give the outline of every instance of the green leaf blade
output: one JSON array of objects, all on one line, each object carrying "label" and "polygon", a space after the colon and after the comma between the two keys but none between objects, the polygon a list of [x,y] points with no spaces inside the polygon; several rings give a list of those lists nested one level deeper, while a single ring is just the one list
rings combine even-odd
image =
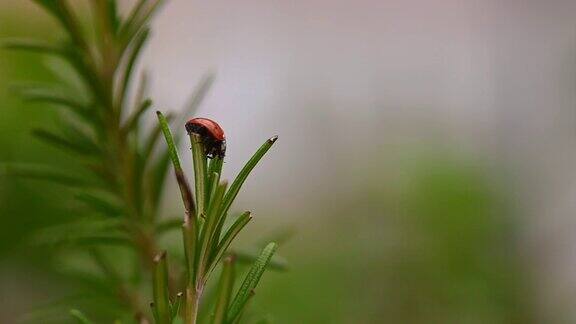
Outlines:
[{"label": "green leaf blade", "polygon": [[62,149],[74,153],[85,156],[91,156],[98,155],[98,153],[94,146],[88,146],[84,145],[78,141],[70,139],[63,136],[55,133],[51,131],[43,129],[35,129],[32,134],[38,139],[51,145]]},{"label": "green leaf blade", "polygon": [[11,176],[29,179],[49,181],[63,185],[78,187],[89,187],[91,183],[79,175],[75,175],[51,167],[38,164],[4,164],[0,166],[0,176]]},{"label": "green leaf blade", "polygon": [[152,107],[152,101],[149,99],[145,99],[147,100],[142,101],[138,107],[137,110],[132,113],[128,120],[125,124],[123,128],[123,132],[128,133],[136,129],[140,123],[141,119],[144,114],[148,109]]},{"label": "green leaf blade", "polygon": [[160,125],[161,130],[164,135],[168,148],[169,156],[171,160],[174,167],[176,177],[181,193],[182,198],[186,211],[191,217],[195,217],[195,208],[192,193],[187,180],[181,166],[180,160],[176,146],[167,120],[161,112],[157,110],[157,114]]},{"label": "green leaf blade", "polygon": [[210,201],[214,191],[215,191],[220,180],[221,172],[223,164],[223,159],[217,156],[210,160],[207,173],[208,175],[208,186],[206,191],[209,195],[207,197],[207,201]]},{"label": "green leaf blade", "polygon": [[226,251],[234,239],[239,233],[247,224],[252,218],[251,213],[247,211],[238,217],[238,218],[230,227],[217,246],[212,253],[210,261],[211,266],[208,272],[208,274],[214,269],[216,265],[224,255]]},{"label": "green leaf blade", "polygon": [[9,39],[1,42],[1,47],[11,50],[20,50],[46,54],[63,55],[63,50],[59,47],[43,41],[32,39]]},{"label": "green leaf blade", "polygon": [[[202,232],[200,237],[201,241],[201,249],[199,271],[206,272],[210,266],[209,262],[210,258],[211,247],[211,243],[214,238],[214,230],[219,212],[222,198],[227,187],[227,182],[223,181],[218,187],[215,191],[214,197],[210,203],[210,207],[207,214],[205,223],[202,228]],[[203,278],[205,282],[208,278]]]},{"label": "green leaf blade", "polygon": [[182,171],[180,160],[172,134],[169,126],[168,121],[164,115],[160,111],[156,111],[157,115],[159,121],[160,127],[165,139],[168,146],[168,150],[169,156],[176,171]]},{"label": "green leaf blade", "polygon": [[88,319],[80,310],[75,309],[71,309],[69,312],[71,316],[75,319],[78,324],[93,324],[93,322]]},{"label": "green leaf blade", "polygon": [[[231,254],[235,255],[236,259],[239,264],[251,264],[256,261],[259,255],[251,250],[238,250],[234,249]],[[288,261],[284,258],[275,254],[271,259],[268,265],[268,269],[272,271],[277,271],[281,272],[289,270],[289,266]]]},{"label": "green leaf blade", "polygon": [[145,29],[137,35],[134,40],[134,44],[131,46],[131,50],[126,62],[124,70],[121,76],[120,86],[117,92],[116,103],[117,107],[122,107],[126,100],[127,92],[133,73],[134,68],[143,48],[147,41],[149,37],[150,33],[150,29]]},{"label": "green leaf blade", "polygon": [[202,140],[198,134],[190,133],[190,137],[193,159],[194,168],[196,201],[196,205],[199,216],[206,215],[206,181],[207,175],[206,166],[207,160]]},{"label": "green leaf blade", "polygon": [[266,141],[253,155],[245,165],[232,183],[224,198],[222,205],[221,216],[215,229],[216,236],[219,237],[225,222],[228,211],[239,192],[243,184],[253,169],[278,139],[278,136],[273,136]]},{"label": "green leaf blade", "polygon": [[183,299],[183,294],[184,293],[180,292],[176,294],[176,298],[175,300],[171,305],[170,310],[171,308],[171,320],[173,324],[178,315],[180,311],[181,305],[184,298]]},{"label": "green leaf blade", "polygon": [[259,282],[272,256],[275,252],[277,248],[277,243],[272,242],[265,247],[259,257],[251,268],[229,308],[227,318],[227,322],[234,322],[239,317],[257,285]]},{"label": "green leaf blade", "polygon": [[218,286],[218,295],[212,320],[212,324],[224,324],[226,317],[226,311],[229,305],[235,278],[235,271],[234,267],[235,263],[235,258],[232,254],[224,259],[220,279]]},{"label": "green leaf blade", "polygon": [[146,26],[149,20],[164,2],[164,0],[154,0],[150,1],[146,0],[140,0],[134,7],[129,16],[119,30],[119,37],[121,44],[122,50],[127,47],[134,38],[135,35]]},{"label": "green leaf blade", "polygon": [[267,140],[255,153],[245,165],[238,175],[235,179],[226,195],[224,199],[223,206],[223,213],[227,212],[237,195],[241,187],[251,172],[261,159],[268,151],[277,140],[278,139],[277,135]]},{"label": "green leaf blade", "polygon": [[164,251],[154,257],[153,285],[154,307],[158,316],[158,324],[170,324],[171,318],[169,295],[168,288],[168,268],[166,258],[166,252]]}]

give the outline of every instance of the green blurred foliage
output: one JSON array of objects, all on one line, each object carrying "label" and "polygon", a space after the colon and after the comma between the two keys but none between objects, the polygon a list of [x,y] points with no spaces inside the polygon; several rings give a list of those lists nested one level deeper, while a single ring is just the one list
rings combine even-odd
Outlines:
[{"label": "green blurred foliage", "polygon": [[[414,154],[410,159],[382,168],[382,174],[371,174],[372,181],[381,180],[385,185],[366,183],[366,192],[357,192],[347,200],[342,196],[337,206],[329,209],[338,211],[320,220],[325,223],[311,232],[303,232],[293,245],[283,248],[292,263],[291,272],[276,276],[264,283],[258,303],[273,315],[274,323],[530,323],[536,322],[531,306],[530,287],[516,245],[515,234],[516,225],[501,189],[483,166],[467,161],[465,157],[446,153],[439,148],[433,154]],[[305,219],[315,219],[314,214]]]},{"label": "green blurred foliage", "polygon": [[[74,193],[64,187],[40,181],[19,179],[1,174],[0,179],[0,266],[4,287],[15,287],[11,289],[2,289],[0,295],[5,302],[0,311],[0,323],[10,323],[15,321],[32,308],[58,298],[68,287],[65,280],[53,264],[54,251],[30,243],[29,238],[41,228],[73,219],[74,215],[70,213],[70,206]],[[54,79],[45,65],[45,57],[21,52],[14,52],[0,49],[0,164],[15,162],[41,163],[54,166],[62,170],[79,170],[65,154],[38,141],[30,134],[35,127],[41,126],[53,129],[57,128],[58,116],[54,108],[47,105],[23,102],[14,91],[14,87],[30,80],[41,82],[48,82]],[[46,38],[54,38],[54,25],[42,19],[35,19],[33,24],[21,18],[33,13],[27,11],[31,6],[16,6],[0,9],[0,39],[32,36]]]},{"label": "green blurred foliage", "polygon": [[[39,162],[57,166],[63,170],[74,168],[64,154],[37,141],[31,135],[31,130],[41,125],[51,128],[56,127],[57,116],[53,108],[44,105],[26,103],[19,99],[12,89],[20,83],[32,79],[42,82],[49,81],[53,79],[43,64],[44,57],[31,54],[2,50],[0,52],[0,116],[0,163],[16,162]],[[23,181],[11,177],[1,176],[0,181],[0,237],[0,256],[12,252],[14,256],[22,251],[13,251],[22,245],[22,239],[34,230],[70,217],[62,212],[62,203],[72,196],[66,189],[38,181]],[[21,19],[23,13],[7,9],[0,12],[0,38],[29,36],[33,34],[39,34],[43,37],[49,37],[52,26],[41,21],[36,24],[26,24]]]}]

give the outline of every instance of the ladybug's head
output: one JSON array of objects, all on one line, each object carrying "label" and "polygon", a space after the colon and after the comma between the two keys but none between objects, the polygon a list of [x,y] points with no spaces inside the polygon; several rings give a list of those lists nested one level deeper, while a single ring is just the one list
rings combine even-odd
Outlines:
[{"label": "ladybug's head", "polygon": [[216,156],[223,158],[225,154],[226,146],[226,142],[223,129],[214,121],[206,118],[196,118],[189,120],[186,124],[186,129],[189,134],[199,134],[205,148],[205,153],[208,158],[213,158]]}]

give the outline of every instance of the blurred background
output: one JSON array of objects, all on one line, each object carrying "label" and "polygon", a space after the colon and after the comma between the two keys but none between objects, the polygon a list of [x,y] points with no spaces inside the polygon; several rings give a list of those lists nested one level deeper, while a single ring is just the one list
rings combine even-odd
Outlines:
[{"label": "blurred background", "polygon": [[[228,135],[228,155],[224,175],[231,179],[264,139],[277,133],[281,139],[247,183],[235,207],[252,210],[256,219],[240,241],[287,228],[295,232],[279,251],[291,263],[288,273],[266,273],[252,306],[276,323],[573,323],[576,319],[576,216],[576,1],[533,1],[461,0],[359,1],[200,1],[170,0],[153,22],[153,36],[140,67],[151,71],[154,104],[164,110],[179,110],[202,75],[213,72],[217,78],[198,115],[218,120]],[[0,178],[0,323],[15,323],[31,310],[70,289],[67,278],[46,264],[52,251],[27,246],[26,238],[39,228],[72,218],[65,206],[72,193],[63,192],[46,183]],[[20,101],[9,86],[20,81],[47,81],[55,78],[44,57],[2,50],[0,54],[0,162],[20,161],[50,163],[65,170],[78,168],[65,154],[34,140],[29,131],[37,125],[58,125],[56,111]],[[52,40],[62,34],[53,21],[29,1],[3,0],[0,5],[0,37],[27,36]],[[167,216],[178,212],[179,200],[176,183],[169,183],[165,209]],[[185,164],[191,166],[190,156],[183,154]],[[126,8],[133,2],[120,1]]]}]

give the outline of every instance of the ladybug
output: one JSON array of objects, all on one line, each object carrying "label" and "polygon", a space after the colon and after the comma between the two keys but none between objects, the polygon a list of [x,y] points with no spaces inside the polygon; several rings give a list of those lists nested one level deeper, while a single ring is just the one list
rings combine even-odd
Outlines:
[{"label": "ladybug", "polygon": [[199,135],[203,142],[206,156],[211,159],[215,157],[224,158],[226,147],[226,142],[223,129],[213,120],[205,118],[193,118],[188,121],[185,126],[189,135],[193,133]]}]

